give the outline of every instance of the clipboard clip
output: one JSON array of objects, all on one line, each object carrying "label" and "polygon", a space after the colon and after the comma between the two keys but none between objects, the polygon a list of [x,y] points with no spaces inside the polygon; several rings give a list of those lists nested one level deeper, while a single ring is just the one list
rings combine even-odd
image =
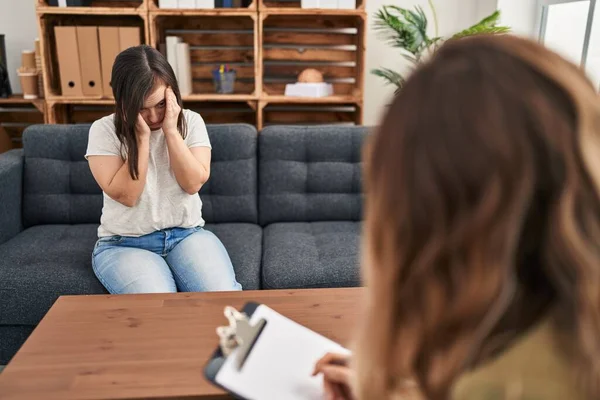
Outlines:
[{"label": "clipboard clip", "polygon": [[220,339],[220,347],[222,352],[225,356],[229,356],[235,349],[238,349],[236,356],[236,366],[238,370],[241,369],[249,354],[252,348],[266,324],[266,320],[262,317],[255,325],[251,325],[248,316],[244,313],[238,311],[234,308],[230,306],[226,306],[223,313],[229,322],[229,326],[221,326],[216,329],[217,334]]}]

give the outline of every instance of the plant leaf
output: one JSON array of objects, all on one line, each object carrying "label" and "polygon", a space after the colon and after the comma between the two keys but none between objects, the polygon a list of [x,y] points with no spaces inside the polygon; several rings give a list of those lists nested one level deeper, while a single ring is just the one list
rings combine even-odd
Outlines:
[{"label": "plant leaf", "polygon": [[502,34],[510,32],[510,28],[502,26],[498,27],[487,27],[473,26],[462,31],[454,35],[451,39],[458,39],[464,37],[476,35],[481,34]]},{"label": "plant leaf", "polygon": [[412,11],[395,6],[383,6],[375,15],[375,28],[381,38],[393,47],[401,48],[405,50],[419,58],[419,54],[425,47],[429,39],[427,36],[427,18],[422,8],[416,6],[416,11]]},{"label": "plant leaf", "polygon": [[495,12],[484,18],[480,21],[472,26],[461,31],[452,36],[452,39],[456,39],[464,37],[469,36],[480,34],[498,34],[510,32],[510,28],[502,26],[497,26],[500,20],[501,12],[497,10]]},{"label": "plant leaf", "polygon": [[382,68],[378,69],[372,69],[371,73],[384,79],[387,84],[391,84],[395,86],[399,89],[403,86],[405,82],[405,78],[400,74],[390,69],[386,68]]}]

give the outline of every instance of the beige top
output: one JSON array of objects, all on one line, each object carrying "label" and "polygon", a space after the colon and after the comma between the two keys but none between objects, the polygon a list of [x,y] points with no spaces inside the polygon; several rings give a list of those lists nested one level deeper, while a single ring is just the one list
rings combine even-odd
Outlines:
[{"label": "beige top", "polygon": [[[137,237],[160,230],[175,227],[188,228],[205,225],[201,214],[202,203],[198,194],[190,195],[180,187],[170,166],[168,149],[162,129],[151,132],[150,143],[150,152],[146,183],[138,203],[133,207],[127,207],[109,197],[105,192],[103,196],[103,206],[100,226],[98,230],[98,236],[103,237],[116,235]],[[96,155],[115,155],[126,159],[126,154],[115,133],[114,114],[95,121],[90,128],[88,145],[85,157]],[[183,110],[188,129],[185,141],[188,147],[211,147],[204,121],[200,115],[190,110]]]},{"label": "beige top", "polygon": [[460,377],[453,389],[452,400],[582,400],[586,398],[582,392],[577,386],[570,361],[556,343],[555,332],[550,320],[545,320],[529,333],[495,359]]}]

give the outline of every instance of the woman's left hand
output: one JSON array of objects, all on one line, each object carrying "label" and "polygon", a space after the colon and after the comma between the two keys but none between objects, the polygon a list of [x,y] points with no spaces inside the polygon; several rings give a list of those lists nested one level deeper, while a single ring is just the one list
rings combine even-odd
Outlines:
[{"label": "woman's left hand", "polygon": [[173,91],[169,86],[165,90],[165,114],[162,127],[165,134],[178,134],[178,128],[177,124],[179,115],[181,111],[181,108],[177,102],[177,99]]}]

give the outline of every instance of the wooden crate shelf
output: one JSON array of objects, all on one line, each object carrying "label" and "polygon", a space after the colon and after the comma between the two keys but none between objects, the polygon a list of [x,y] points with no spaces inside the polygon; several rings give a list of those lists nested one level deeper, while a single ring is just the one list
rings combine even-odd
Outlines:
[{"label": "wooden crate shelf", "polygon": [[325,82],[332,83],[334,90],[334,98],[341,96],[362,97],[363,56],[365,20],[364,15],[286,15],[271,14],[267,12],[261,16],[262,48],[261,54],[263,97],[272,96],[280,96],[284,94],[286,84],[296,82],[301,71],[307,68],[313,68],[322,72]]},{"label": "wooden crate shelf", "polygon": [[[141,35],[140,43],[148,43],[147,19],[147,15],[90,15],[54,14],[45,14],[38,17],[41,35],[42,64],[42,68],[44,76],[44,85],[46,96],[49,100],[54,101],[63,98],[61,93],[59,72],[54,27],[59,26],[126,26],[139,27]],[[75,102],[78,98],[68,99]]]},{"label": "wooden crate shelf", "polygon": [[259,0],[242,0],[242,7],[236,8],[232,8],[216,7],[213,9],[199,9],[195,8],[191,9],[171,9],[159,8],[158,4],[158,0],[148,0],[148,9],[152,12],[157,12],[167,14],[171,13],[175,14],[184,15],[193,15],[199,13],[214,11],[219,12],[221,11],[225,13],[239,11],[254,11],[255,13],[258,7],[257,2]]},{"label": "wooden crate shelf", "polygon": [[361,97],[338,95],[316,98],[301,97],[297,97],[281,95],[275,95],[271,96],[265,95],[261,96],[261,100],[266,103],[277,104],[285,103],[290,104],[339,104],[344,103],[361,104]]},{"label": "wooden crate shelf", "polygon": [[260,108],[262,127],[275,124],[307,125],[316,124],[333,124],[356,125],[362,124],[362,113],[361,106],[355,103],[345,103],[325,104],[317,102],[296,104],[284,103],[267,103],[261,101]]},{"label": "wooden crate shelf", "polygon": [[[261,12],[275,10],[288,10],[292,13],[295,11],[305,12],[307,10],[318,12],[322,14],[326,14],[330,15],[339,12],[354,11],[350,9],[305,9],[301,8],[301,0],[258,0],[258,7]],[[356,10],[365,10],[365,0],[356,0]]]},{"label": "wooden crate shelf", "polygon": [[[357,0],[356,9],[347,10],[327,9],[301,9],[299,0],[244,0],[242,8],[188,9],[160,9],[157,0],[93,0],[91,7],[50,7],[46,0],[36,0],[38,21],[42,40],[42,60],[46,94],[46,122],[87,122],[105,112],[112,112],[114,100],[110,98],[61,97],[53,29],[56,25],[139,26],[143,31],[143,42],[163,50],[166,36],[179,36],[190,45],[193,82],[193,94],[184,97],[184,107],[198,110],[208,122],[246,122],[255,124],[259,130],[265,125],[276,123],[362,123],[362,109],[364,88],[366,17],[364,0]],[[322,73],[325,81],[334,85],[334,95],[323,98],[284,97],[285,84],[296,82],[299,74],[306,68],[314,68]],[[211,72],[221,64],[227,64],[237,71],[235,94],[216,94]],[[220,107],[224,110],[222,115],[217,111]]]},{"label": "wooden crate shelf", "polygon": [[314,9],[292,8],[265,8],[260,11],[262,15],[274,15],[317,16],[366,16],[366,13],[364,9]]},{"label": "wooden crate shelf", "polygon": [[38,15],[47,14],[94,15],[138,15],[144,13],[147,9],[146,0],[113,0],[96,0],[92,1],[91,5],[87,7],[64,7],[50,6],[47,0],[37,0],[36,7],[36,11]]},{"label": "wooden crate shelf", "polygon": [[199,113],[207,124],[232,123],[230,122],[242,123],[246,123],[257,126],[257,101],[235,102],[209,102],[203,101],[201,102],[185,102],[184,106]]},{"label": "wooden crate shelf", "polygon": [[27,126],[34,124],[41,124],[45,122],[45,103],[43,99],[34,99],[36,100],[25,99],[20,95],[15,95],[8,98],[0,98],[0,153],[15,148],[22,147],[21,139],[22,133]]},{"label": "wooden crate shelf", "polygon": [[211,16],[193,14],[184,16],[171,14],[166,15],[150,12],[150,24],[152,33],[151,44],[159,49],[166,42],[166,36],[180,36],[182,40],[190,45],[190,54],[192,66],[193,96],[207,96],[209,101],[214,95],[221,96],[215,90],[211,71],[223,64],[229,65],[237,71],[234,96],[255,96],[259,88],[255,78],[258,74],[258,19],[256,13],[246,13],[241,15]]},{"label": "wooden crate shelf", "polygon": [[[198,111],[207,123],[219,123],[215,121],[224,123],[233,121],[250,123],[256,126],[256,113],[258,100],[252,96],[245,96],[239,95],[235,96],[216,95],[212,96],[187,96],[183,98],[184,108]],[[89,123],[114,112],[114,100],[106,99],[76,99],[60,98],[48,101],[48,107],[51,120],[47,123]],[[241,120],[236,117],[243,117]]]}]

